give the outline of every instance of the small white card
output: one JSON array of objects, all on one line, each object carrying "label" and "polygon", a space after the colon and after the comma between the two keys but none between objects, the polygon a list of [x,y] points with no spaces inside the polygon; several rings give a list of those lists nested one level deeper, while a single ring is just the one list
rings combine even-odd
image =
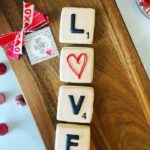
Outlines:
[{"label": "small white card", "polygon": [[27,35],[26,34],[25,41],[25,45],[28,56],[30,61],[32,65],[35,64],[36,64],[49,59],[55,57],[59,55],[59,53],[55,42],[51,31],[49,27],[47,27],[40,30],[34,32]]}]

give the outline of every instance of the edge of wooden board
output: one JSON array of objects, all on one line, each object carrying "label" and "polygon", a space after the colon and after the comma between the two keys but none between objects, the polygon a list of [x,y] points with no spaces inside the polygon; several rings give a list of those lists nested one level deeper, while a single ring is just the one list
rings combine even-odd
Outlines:
[{"label": "edge of wooden board", "polygon": [[126,27],[122,17],[118,8],[115,2],[115,0],[110,0],[109,3],[107,1],[103,0],[102,0],[104,8],[106,11],[109,19],[112,25],[112,36],[115,35],[113,38],[116,38],[116,43],[114,43],[118,48],[115,49],[118,51],[116,51],[122,63],[122,64],[126,71],[129,79],[132,84],[132,85],[136,92],[137,97],[140,103],[143,110],[145,116],[147,120],[149,125],[150,125],[150,103],[149,105],[150,97],[150,92],[149,94],[150,88],[149,79],[147,75],[143,65],[139,57],[135,47],[133,43],[129,33]]}]

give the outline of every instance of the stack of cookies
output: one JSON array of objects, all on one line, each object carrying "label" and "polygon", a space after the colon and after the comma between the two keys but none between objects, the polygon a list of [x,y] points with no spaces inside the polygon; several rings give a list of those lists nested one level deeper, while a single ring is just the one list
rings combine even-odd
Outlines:
[{"label": "stack of cookies", "polygon": [[[57,125],[56,134],[55,150],[90,150],[90,126],[87,124],[90,124],[92,119],[93,114],[94,92],[94,88],[87,86],[83,86],[67,85],[65,86],[61,86],[59,90],[58,102],[57,115],[57,120],[66,123],[60,123]],[[76,44],[92,44],[93,42],[94,31],[95,23],[95,10],[90,8],[83,8],[67,7],[62,9],[60,25],[60,35],[59,35],[61,43]],[[93,81],[94,59],[94,49],[89,47],[79,46],[81,47],[66,47],[62,48],[61,52],[60,61],[60,80],[63,82],[72,83],[70,84],[76,83],[80,84],[81,83],[90,83]]]}]

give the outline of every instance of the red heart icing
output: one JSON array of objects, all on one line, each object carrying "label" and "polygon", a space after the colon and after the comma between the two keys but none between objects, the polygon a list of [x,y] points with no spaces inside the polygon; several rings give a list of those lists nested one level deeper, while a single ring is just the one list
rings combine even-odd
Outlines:
[{"label": "red heart icing", "polygon": [[[83,53],[82,53],[78,56],[77,56],[74,54],[72,54],[68,55],[67,60],[67,62],[72,71],[78,76],[78,79],[80,79],[84,70],[88,60],[88,58],[87,54]],[[71,59],[75,59],[77,64],[78,64],[82,63],[80,61],[83,56],[84,58],[84,60],[82,64],[79,72],[74,69],[73,64],[71,64],[69,60]]]}]

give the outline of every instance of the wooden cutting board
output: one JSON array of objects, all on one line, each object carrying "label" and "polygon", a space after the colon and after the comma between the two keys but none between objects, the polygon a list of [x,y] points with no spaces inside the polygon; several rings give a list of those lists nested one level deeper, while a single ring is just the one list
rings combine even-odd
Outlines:
[{"label": "wooden cutting board", "polygon": [[[37,10],[47,13],[50,19],[50,26],[59,49],[66,45],[59,44],[59,26],[61,9],[66,6],[91,7],[96,9],[96,22],[94,42],[93,46],[95,50],[95,59],[94,80],[92,84],[95,90],[94,116],[91,126],[91,150],[150,150],[150,109],[149,105],[150,95],[150,84],[147,76],[124,24],[114,0],[65,0],[31,0],[31,2],[35,4]],[[26,54],[18,61],[16,61],[9,59],[10,63],[28,104],[38,127],[47,149],[48,150],[54,150],[55,136],[55,129],[58,122],[56,121],[57,103],[58,90],[60,85],[64,83],[59,82],[59,57],[31,66]],[[22,24],[22,1],[18,0],[0,0],[0,33],[4,33],[20,29]]]}]

